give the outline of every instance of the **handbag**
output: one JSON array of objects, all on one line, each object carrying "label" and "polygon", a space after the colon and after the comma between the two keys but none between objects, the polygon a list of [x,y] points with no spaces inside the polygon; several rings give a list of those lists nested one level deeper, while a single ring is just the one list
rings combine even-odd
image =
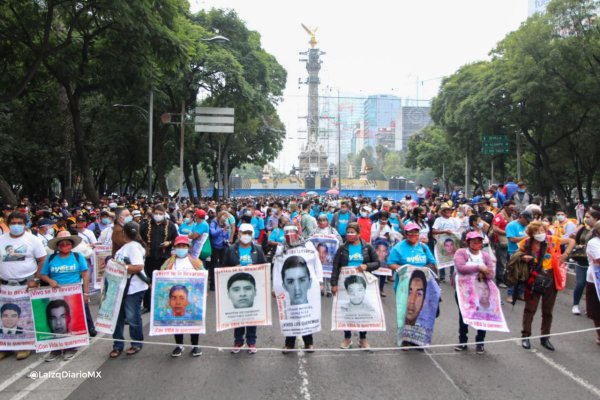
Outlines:
[{"label": "handbag", "polygon": [[556,290],[560,291],[564,290],[566,286],[567,276],[567,268],[566,263],[560,263],[561,253],[560,244],[557,237],[553,237],[552,267],[553,268],[554,282]]},{"label": "handbag", "polygon": [[549,276],[544,273],[540,272],[537,272],[532,285],[532,290],[534,293],[543,294],[547,291],[546,290],[552,286],[552,280]]}]

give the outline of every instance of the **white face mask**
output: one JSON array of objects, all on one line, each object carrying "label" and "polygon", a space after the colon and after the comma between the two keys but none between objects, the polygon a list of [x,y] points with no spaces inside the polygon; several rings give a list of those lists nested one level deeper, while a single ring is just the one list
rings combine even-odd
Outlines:
[{"label": "white face mask", "polygon": [[368,217],[368,213],[363,211],[363,212],[360,213],[361,217]]},{"label": "white face mask", "polygon": [[252,242],[252,236],[250,235],[242,235],[240,238],[240,242],[243,244],[248,244]]},{"label": "white face mask", "polygon": [[165,217],[164,215],[160,214],[154,214],[153,217],[154,221],[158,223],[164,221]]},{"label": "white face mask", "polygon": [[546,233],[539,233],[534,235],[534,239],[537,241],[542,242],[546,240]]}]

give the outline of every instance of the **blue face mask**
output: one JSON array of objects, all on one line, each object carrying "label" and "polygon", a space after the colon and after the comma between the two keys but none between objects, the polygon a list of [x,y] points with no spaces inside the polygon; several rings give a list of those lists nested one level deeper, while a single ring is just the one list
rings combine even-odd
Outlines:
[{"label": "blue face mask", "polygon": [[518,189],[518,192],[521,193],[525,193],[525,189]]},{"label": "blue face mask", "polygon": [[126,224],[132,221],[133,219],[133,217],[132,216],[128,216],[124,218],[124,224]]},{"label": "blue face mask", "polygon": [[175,254],[178,258],[182,258],[186,257],[188,253],[188,249],[186,248],[176,248],[175,250]]},{"label": "blue face mask", "polygon": [[111,222],[110,218],[103,218],[102,220],[102,224],[107,225],[109,225]]},{"label": "blue face mask", "polygon": [[184,223],[189,224],[191,222],[191,218],[184,218]]},{"label": "blue face mask", "polygon": [[19,225],[15,224],[9,226],[10,234],[14,236],[18,236],[22,235],[25,229],[25,226],[23,225]]}]

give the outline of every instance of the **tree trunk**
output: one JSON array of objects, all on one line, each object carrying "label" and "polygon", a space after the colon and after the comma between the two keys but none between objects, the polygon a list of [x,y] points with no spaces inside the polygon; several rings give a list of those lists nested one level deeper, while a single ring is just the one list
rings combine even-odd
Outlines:
[{"label": "tree trunk", "polygon": [[201,182],[198,171],[198,167],[197,164],[192,167],[193,176],[197,195],[198,200],[203,197],[202,196],[201,187]]},{"label": "tree trunk", "polygon": [[79,101],[79,95],[76,90],[75,93],[69,93],[69,88],[65,87],[66,92],[69,100],[69,107],[73,125],[74,143],[80,167],[82,177],[83,191],[89,201],[91,201],[95,206],[99,206],[100,200],[98,193],[95,188],[90,168],[90,162],[88,154],[85,148],[86,141],[85,132],[81,124],[81,117]]},{"label": "tree trunk", "polygon": [[12,205],[10,206],[16,207],[17,202],[17,198],[14,193],[11,187],[2,175],[0,175],[0,195],[3,199],[5,204]]},{"label": "tree trunk", "polygon": [[188,191],[188,197],[190,201],[195,202],[195,198],[193,189],[194,189],[191,181],[189,177],[190,175],[190,166],[189,161],[188,163],[184,163],[184,180],[186,187]]}]

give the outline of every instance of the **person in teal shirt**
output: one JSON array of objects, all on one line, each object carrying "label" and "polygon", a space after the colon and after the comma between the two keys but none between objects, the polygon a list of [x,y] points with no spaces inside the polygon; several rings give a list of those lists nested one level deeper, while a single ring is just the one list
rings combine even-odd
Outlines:
[{"label": "person in teal shirt", "polygon": [[419,238],[420,228],[417,224],[411,222],[405,226],[405,231],[406,239],[394,246],[391,251],[387,261],[388,267],[395,271],[396,278],[394,284],[394,290],[396,290],[399,282],[398,269],[402,266],[407,264],[419,267],[428,267],[437,274],[436,261],[428,246],[420,242]]},{"label": "person in teal shirt", "polygon": [[183,222],[179,227],[178,231],[180,235],[189,235],[192,231],[194,223],[193,218],[193,212],[191,211],[186,211],[186,212],[184,216]]}]

